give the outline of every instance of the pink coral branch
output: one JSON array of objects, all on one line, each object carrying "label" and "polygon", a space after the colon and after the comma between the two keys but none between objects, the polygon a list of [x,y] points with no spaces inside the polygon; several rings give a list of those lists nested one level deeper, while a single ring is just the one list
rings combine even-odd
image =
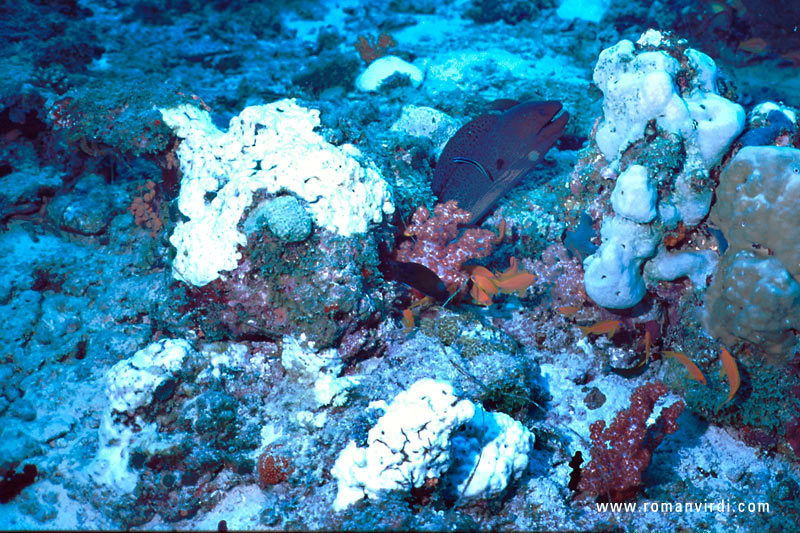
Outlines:
[{"label": "pink coral branch", "polygon": [[486,257],[492,253],[492,241],[497,237],[492,231],[478,228],[465,229],[459,237],[459,224],[467,224],[471,218],[471,213],[458,208],[456,201],[452,200],[445,203],[436,205],[432,217],[427,207],[418,207],[405,231],[413,240],[402,242],[395,255],[398,261],[420,263],[435,272],[448,287],[459,286],[466,280],[468,274],[461,267],[467,260]]}]

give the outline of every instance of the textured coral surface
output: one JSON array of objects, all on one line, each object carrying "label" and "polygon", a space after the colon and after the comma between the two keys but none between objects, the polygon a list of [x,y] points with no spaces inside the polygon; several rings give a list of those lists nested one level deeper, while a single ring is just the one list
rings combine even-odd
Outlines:
[{"label": "textured coral surface", "polygon": [[[797,356],[797,183],[785,158],[753,155],[800,149],[800,44],[787,2],[606,1],[554,0],[305,0],[301,2],[17,0],[0,3],[0,462],[0,527],[33,530],[148,530],[793,531],[800,520],[800,360]],[[495,138],[467,134],[468,152],[445,150],[456,131],[470,131],[477,116],[501,116],[515,101],[540,102],[570,114],[563,132],[547,152],[531,146],[529,122],[497,129]],[[432,177],[450,166],[491,181],[507,171],[525,170],[516,186],[490,201],[485,219],[472,224],[451,204],[437,204]],[[383,84],[361,92],[356,78],[389,53],[401,60],[378,63]],[[604,303],[585,280],[590,255],[605,258],[590,273],[609,276]],[[487,192],[464,181],[455,188],[478,201]],[[742,110],[750,121],[742,136],[735,137]],[[625,309],[614,308],[616,291],[629,297]],[[419,394],[407,395],[417,383],[436,384]],[[637,510],[601,506],[623,500]]]}]

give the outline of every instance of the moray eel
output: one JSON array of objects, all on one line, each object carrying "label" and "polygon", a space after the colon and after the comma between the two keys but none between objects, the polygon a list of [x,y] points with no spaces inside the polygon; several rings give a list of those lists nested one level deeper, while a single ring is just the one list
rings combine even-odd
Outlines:
[{"label": "moray eel", "polygon": [[543,159],[545,154],[562,134],[569,117],[567,111],[558,115],[562,108],[561,103],[555,101],[518,103],[512,100],[501,100],[493,108],[502,110],[501,114],[489,113],[480,115],[463,126],[447,143],[436,166],[431,187],[441,202],[457,199],[459,207],[472,213],[471,223],[478,223],[502,196],[519,183]]}]

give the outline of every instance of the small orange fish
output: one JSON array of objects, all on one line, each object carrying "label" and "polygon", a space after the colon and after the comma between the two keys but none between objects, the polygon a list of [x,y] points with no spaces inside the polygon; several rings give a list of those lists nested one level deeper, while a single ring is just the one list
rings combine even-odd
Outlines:
[{"label": "small orange fish", "polygon": [[590,326],[579,326],[583,334],[581,338],[585,337],[590,334],[600,335],[605,334],[610,340],[621,325],[621,322],[617,320],[603,320],[605,321],[598,322]]},{"label": "small orange fish", "polygon": [[467,269],[472,277],[479,276],[491,280],[495,279],[495,274],[494,274],[486,268],[482,266],[478,265],[470,265]]},{"label": "small orange fish", "polygon": [[743,51],[755,54],[760,54],[766,51],[768,47],[767,41],[762,38],[755,37],[740,42],[738,46]]},{"label": "small orange fish", "polygon": [[483,266],[474,266],[470,268],[472,284],[470,292],[472,297],[478,305],[487,306],[491,305],[493,297],[497,295],[498,289],[495,283],[495,275]]},{"label": "small orange fish", "polygon": [[720,404],[717,408],[717,410],[733,399],[741,383],[740,376],[736,362],[730,353],[723,347],[721,349],[720,358],[723,368],[727,376],[729,383],[729,393],[725,401]]},{"label": "small orange fish", "polygon": [[482,291],[491,296],[495,296],[498,292],[498,290],[493,278],[487,277],[482,275],[474,274],[471,278],[473,282],[474,286],[478,287]]},{"label": "small orange fish", "polygon": [[520,296],[524,295],[527,288],[532,285],[536,278],[533,274],[526,271],[520,271],[518,262],[514,256],[510,260],[510,265],[507,270],[497,274],[494,282],[499,291],[505,294],[510,294],[515,292]]},{"label": "small orange fish", "polygon": [[519,264],[515,257],[512,256],[509,260],[509,268],[501,273],[497,274],[498,279],[506,279],[512,277],[518,273],[519,269]]},{"label": "small orange fish", "polygon": [[688,370],[690,377],[704,385],[706,385],[706,379],[701,370],[682,352],[670,351],[662,351],[663,355],[677,359]]},{"label": "small orange fish", "polygon": [[651,336],[650,331],[646,331],[645,334],[644,340],[646,356],[644,360],[641,361],[637,367],[640,367],[645,365],[649,362],[651,349]]},{"label": "small orange fish", "polygon": [[498,227],[498,236],[491,243],[495,245],[499,245],[503,240],[505,236],[506,230],[506,223],[505,219],[501,219],[501,221]]},{"label": "small orange fish", "polygon": [[402,313],[402,321],[404,325],[406,334],[414,328],[415,321],[414,320],[414,316],[410,308],[408,309],[404,309]]},{"label": "small orange fish", "polygon": [[524,295],[527,288],[534,283],[536,277],[532,274],[524,271],[516,274],[512,277],[507,277],[504,279],[498,280],[495,284],[500,291],[506,294],[510,294],[515,292],[520,296]]},{"label": "small orange fish", "polygon": [[468,268],[472,282],[470,293],[477,304],[485,306],[491,305],[494,297],[500,292],[507,294],[517,292],[521,297],[524,292],[535,280],[535,276],[527,271],[519,271],[519,264],[513,256],[510,261],[510,267],[505,271],[498,273],[493,273],[484,267],[477,265]]},{"label": "small orange fish", "polygon": [[487,307],[492,305],[493,301],[492,296],[478,286],[474,284],[470,290],[470,294],[476,304],[482,306]]},{"label": "small orange fish", "polygon": [[566,316],[571,316],[577,313],[580,309],[578,306],[562,306],[555,309],[562,314]]}]

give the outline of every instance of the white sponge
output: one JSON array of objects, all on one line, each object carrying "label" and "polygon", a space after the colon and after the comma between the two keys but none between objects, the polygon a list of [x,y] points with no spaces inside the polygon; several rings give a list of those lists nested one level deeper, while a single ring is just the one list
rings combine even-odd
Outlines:
[{"label": "white sponge", "polygon": [[[597,129],[594,140],[612,172],[628,166],[618,177],[610,198],[614,214],[604,220],[601,231],[603,243],[595,253],[584,261],[586,291],[600,306],[623,309],[634,306],[645,296],[646,289],[641,266],[654,255],[664,228],[675,228],[680,222],[687,228],[701,223],[708,214],[714,194],[714,182],[709,172],[721,159],[731,143],[744,127],[745,115],[741,106],[717,94],[717,68],[710,57],[659,31],[647,30],[636,43],[624,40],[602,51],[595,68],[593,79],[604,95],[602,120]],[[677,270],[697,281],[704,280],[708,264],[704,256],[664,256],[660,264],[652,268],[653,280]]]},{"label": "white sponge", "polygon": [[182,173],[178,208],[189,219],[179,222],[170,238],[177,251],[173,264],[174,278],[200,287],[218,278],[221,271],[230,271],[236,268],[241,257],[238,247],[247,245],[247,238],[238,225],[257,190],[273,194],[286,190],[306,202],[308,211],[317,225],[344,236],[367,232],[370,223],[377,223],[394,211],[390,188],[373,164],[365,160],[354,145],[333,146],[314,130],[320,124],[318,111],[301,107],[288,98],[271,104],[248,107],[230,121],[229,129],[224,132],[216,128],[207,112],[188,105],[161,110],[165,121],[182,141],[177,151]]},{"label": "white sponge", "polygon": [[176,371],[182,367],[185,360],[189,355],[195,353],[188,341],[181,339],[162,339],[147,346],[138,351],[130,358],[117,362],[107,373],[107,389],[111,406],[114,411],[133,413],[137,408],[150,402],[156,389]]},{"label": "white sponge", "polygon": [[355,83],[356,89],[367,92],[377,91],[382,83],[395,74],[405,75],[409,80],[413,87],[419,87],[422,83],[425,74],[416,66],[396,56],[388,55],[374,60],[356,79]]},{"label": "white sponge", "polygon": [[648,178],[647,168],[641,165],[630,165],[617,179],[611,198],[612,207],[616,213],[638,223],[647,223],[653,220],[656,215],[657,189]]},{"label": "white sponge", "polygon": [[602,244],[596,252],[584,260],[584,281],[587,294],[595,302],[603,307],[624,309],[636,305],[644,296],[646,289],[641,273],[642,262],[654,254],[661,237],[659,233],[648,225],[639,224],[620,216],[604,220],[601,230]]},{"label": "white sponge", "polygon": [[489,413],[467,400],[457,400],[451,385],[430,379],[422,379],[397,396],[391,404],[381,406],[385,412],[368,434],[367,447],[360,447],[351,440],[337,459],[330,474],[338,480],[338,493],[333,506],[335,510],[341,510],[363,498],[379,498],[383,491],[409,490],[423,486],[429,479],[446,479],[456,492],[455,496],[462,499],[489,498],[505,490],[509,482],[519,476],[527,468],[528,456],[533,444],[533,436],[522,424],[501,413]]}]

